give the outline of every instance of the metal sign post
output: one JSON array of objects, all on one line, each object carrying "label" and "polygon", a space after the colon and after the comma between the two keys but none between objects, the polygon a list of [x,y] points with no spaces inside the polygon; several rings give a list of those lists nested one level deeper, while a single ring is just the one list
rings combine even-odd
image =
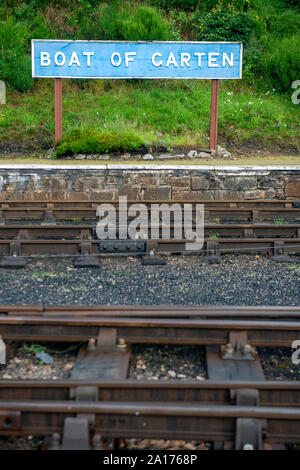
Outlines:
[{"label": "metal sign post", "polygon": [[210,150],[215,151],[217,150],[217,144],[218,122],[218,102],[219,84],[219,80],[215,79],[211,81],[211,105],[210,128]]},{"label": "metal sign post", "polygon": [[62,137],[62,79],[60,78],[55,78],[55,141],[56,143],[60,141]]},{"label": "metal sign post", "polygon": [[217,150],[218,91],[219,87],[219,79],[241,79],[242,69],[242,43],[236,42],[156,42],[90,41],[41,40],[32,40],[32,77],[55,78],[55,141],[58,142],[62,137],[62,78],[93,79],[130,79],[134,78],[149,79],[210,79],[212,84],[211,97],[210,150]]}]

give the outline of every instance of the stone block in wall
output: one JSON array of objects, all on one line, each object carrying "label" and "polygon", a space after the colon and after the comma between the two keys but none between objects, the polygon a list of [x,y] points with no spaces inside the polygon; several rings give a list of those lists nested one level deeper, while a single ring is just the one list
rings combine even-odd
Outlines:
[{"label": "stone block in wall", "polygon": [[51,191],[41,190],[35,190],[31,191],[26,191],[22,192],[22,199],[29,201],[49,200],[53,199],[52,193]]},{"label": "stone block in wall", "polygon": [[68,192],[66,191],[53,190],[51,193],[51,199],[54,200],[60,201],[64,201],[68,199]]},{"label": "stone block in wall", "polygon": [[172,193],[175,192],[186,192],[187,190],[187,188],[186,187],[182,187],[172,186]]},{"label": "stone block in wall", "polygon": [[52,181],[53,177],[52,176],[40,174],[38,178],[36,180],[36,189],[39,190],[51,190],[52,188]]},{"label": "stone block in wall", "polygon": [[26,175],[19,174],[15,173],[10,173],[4,177],[4,190],[7,191],[15,191],[19,190],[22,191],[26,190],[28,178],[31,182],[30,178]]},{"label": "stone block in wall", "polygon": [[86,194],[88,195],[88,199],[91,200],[103,200],[107,201],[116,200],[117,198],[117,190],[92,190],[85,193]]},{"label": "stone block in wall", "polygon": [[155,186],[158,182],[158,178],[153,176],[137,176],[133,178],[132,179],[132,183],[134,180],[134,184],[147,187],[148,186]]},{"label": "stone block in wall", "polygon": [[201,190],[208,189],[210,185],[210,183],[208,179],[204,176],[198,177],[200,176],[196,176],[191,178],[191,189],[194,190]]},{"label": "stone block in wall", "polygon": [[118,194],[118,196],[127,196],[127,199],[130,200],[138,200],[139,198],[139,194],[141,189],[139,186],[125,185],[123,186],[122,186]]},{"label": "stone block in wall", "polygon": [[168,178],[167,182],[174,188],[174,187],[190,189],[191,185],[190,177],[186,176],[182,177],[172,177]]},{"label": "stone block in wall", "polygon": [[221,189],[219,190],[215,190],[213,191],[214,195],[214,199],[219,200],[229,201],[243,199],[243,195],[246,194],[241,191],[236,191]]},{"label": "stone block in wall", "polygon": [[293,181],[289,181],[286,186],[285,195],[288,197],[300,197],[300,180],[295,180]]},{"label": "stone block in wall", "polygon": [[191,191],[193,192],[187,191],[173,191],[172,198],[172,200],[177,201],[175,200],[179,201],[181,200],[195,202],[195,201],[212,200],[214,199],[214,191],[202,190],[204,191]]},{"label": "stone block in wall", "polygon": [[285,182],[283,178],[278,176],[277,178],[266,178],[258,179],[258,188],[261,189],[280,189],[284,188],[285,184]]},{"label": "stone block in wall", "polygon": [[67,178],[57,177],[53,177],[51,186],[52,190],[66,190],[68,187],[68,182]]},{"label": "stone block in wall", "polygon": [[255,176],[245,176],[241,177],[237,176],[227,176],[229,177],[222,176],[221,188],[230,190],[235,191],[240,191],[253,190],[257,189],[257,177]]},{"label": "stone block in wall", "polygon": [[74,184],[74,190],[77,191],[88,191],[94,189],[103,189],[104,187],[104,177],[99,177],[93,176],[95,177],[80,177],[75,179]]},{"label": "stone block in wall", "polygon": [[120,181],[121,179],[124,184],[126,180],[126,178],[123,179],[123,177],[122,172],[120,175],[116,176],[107,176],[104,181],[104,185],[105,187],[114,188],[118,188],[120,184]]},{"label": "stone block in wall", "polygon": [[142,196],[142,200],[166,200],[170,199],[171,195],[171,187],[166,186],[168,187],[156,187],[144,189],[143,188],[141,194]]},{"label": "stone block in wall", "polygon": [[258,190],[250,191],[245,191],[243,195],[243,199],[271,199],[276,197],[276,190],[272,189],[266,190],[256,189]]},{"label": "stone block in wall", "polygon": [[87,200],[92,199],[89,197],[90,193],[86,191],[85,192],[77,191],[71,191],[67,193],[67,200]]}]

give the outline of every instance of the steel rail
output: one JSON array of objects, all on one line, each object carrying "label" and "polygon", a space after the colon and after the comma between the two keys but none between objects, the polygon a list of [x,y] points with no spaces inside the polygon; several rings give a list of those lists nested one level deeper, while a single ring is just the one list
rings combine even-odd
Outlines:
[{"label": "steel rail", "polygon": [[[296,220],[300,218],[300,206],[299,201],[293,199],[289,200],[238,200],[234,201],[200,200],[145,201],[128,201],[128,205],[140,203],[144,205],[149,209],[152,204],[178,204],[182,205],[187,204],[192,205],[194,212],[197,203],[204,204],[207,217],[218,218],[233,218],[250,220],[263,219],[287,218]],[[111,204],[119,211],[119,201],[106,201],[100,200],[98,201],[12,201],[3,202],[0,206],[0,218],[10,220],[21,218],[41,219],[49,217],[55,219],[81,218],[86,219],[95,218],[97,208],[101,203]]]},{"label": "steel rail", "polygon": [[[147,205],[153,204],[172,203],[186,204],[195,203],[201,203],[209,205],[213,207],[226,207],[230,208],[239,207],[243,208],[248,207],[254,208],[261,207],[263,208],[267,206],[269,208],[275,207],[290,208],[296,205],[300,202],[299,198],[279,199],[245,199],[223,200],[199,199],[193,199],[195,200],[181,198],[177,200],[138,200],[128,199],[126,203],[130,204],[141,203]],[[113,205],[118,206],[119,200],[96,199],[86,200],[79,199],[65,200],[52,199],[54,200],[40,200],[12,200],[2,201],[0,205],[0,210],[3,210],[15,208],[27,208],[25,209],[36,208],[48,209],[57,208],[76,208],[94,208],[100,204],[109,202]]]},{"label": "steel rail", "polygon": [[[273,224],[267,223],[254,224],[231,223],[233,224],[213,223],[205,223],[204,228],[204,234],[209,240],[209,236],[216,235],[221,238],[223,237],[256,238],[277,238],[281,237],[292,238],[300,238],[300,224]],[[0,225],[0,239],[6,239],[8,238],[22,240],[40,237],[60,238],[65,237],[75,237],[84,240],[93,238],[97,240],[96,231],[96,222],[95,224],[77,225],[61,225],[52,224],[42,225]],[[158,228],[160,232],[159,238],[156,240],[166,243],[161,233],[165,228],[169,229],[172,239],[176,226],[172,223],[167,228],[161,224],[151,224],[151,230]],[[141,241],[156,241],[150,238],[148,239],[138,239]],[[195,224],[193,223],[191,228],[196,229]],[[148,225],[144,227],[150,232]],[[177,226],[182,229],[181,225]],[[184,238],[183,240],[188,241]]]},{"label": "steel rail", "polygon": [[144,437],[171,439],[181,438],[186,440],[195,439],[231,441],[235,439],[236,420],[242,418],[249,418],[263,420],[267,426],[267,433],[264,443],[294,443],[300,441],[300,408],[274,407],[226,406],[187,404],[178,403],[142,402],[74,402],[68,401],[0,401],[0,416],[2,420],[0,431],[1,435],[16,434],[48,435],[57,432],[62,432],[65,420],[69,417],[76,417],[77,413],[95,415],[94,432],[104,437],[128,437],[146,438]]},{"label": "steel rail", "polygon": [[300,406],[300,383],[296,381],[259,381],[255,380],[249,381],[225,380],[221,381],[211,380],[172,380],[167,382],[161,381],[139,381],[131,379],[119,380],[73,380],[0,380],[0,401],[44,400],[57,401],[65,401],[75,397],[75,390],[79,387],[96,387],[98,391],[98,400],[113,402],[171,402],[225,405],[234,404],[235,398],[234,391],[245,389],[258,390],[259,394],[260,406],[275,407],[295,407]]},{"label": "steel rail", "polygon": [[253,346],[283,346],[290,347],[293,341],[299,339],[300,331],[300,322],[295,321],[271,320],[267,321],[215,319],[205,320],[200,319],[162,318],[133,318],[83,317],[69,317],[65,318],[59,317],[3,315],[0,319],[0,333],[3,339],[19,341],[54,341],[73,342],[80,341],[85,342],[92,338],[97,338],[100,328],[116,328],[118,338],[123,338],[128,344],[183,344],[206,345],[223,345],[227,343],[231,331],[247,331],[249,344]]},{"label": "steel rail", "polygon": [[82,306],[64,305],[60,306],[28,305],[0,305],[0,315],[17,315],[28,316],[81,317],[122,317],[141,318],[146,317],[157,318],[188,318],[199,317],[203,319],[215,318],[236,319],[240,318],[257,319],[280,318],[284,319],[293,318],[300,318],[300,306],[217,306],[213,305],[193,306],[179,305],[175,306],[163,305],[158,306],[140,305],[128,305],[104,306],[98,305]]},{"label": "steel rail", "polygon": [[53,255],[72,256],[81,254],[81,246],[82,242],[89,242],[91,247],[91,254],[86,256],[96,255],[101,256],[113,256],[138,255],[142,255],[149,251],[150,247],[147,248],[148,241],[151,246],[155,242],[157,253],[162,254],[182,253],[191,254],[196,254],[207,253],[207,243],[213,241],[217,243],[219,253],[240,252],[250,252],[254,251],[266,253],[265,252],[274,252],[274,243],[279,240],[284,243],[283,248],[295,252],[300,252],[300,238],[291,238],[282,237],[278,238],[218,238],[216,239],[204,238],[204,248],[197,250],[186,250],[186,244],[189,240],[183,239],[175,240],[171,239],[167,240],[139,240],[140,244],[140,249],[136,249],[121,251],[117,253],[111,252],[105,252],[103,248],[103,242],[99,240],[86,240],[82,239],[62,240],[42,240],[38,239],[34,240],[0,240],[0,257],[9,256],[11,252],[11,243],[16,242],[20,245],[20,251],[19,256],[29,257],[36,255]]}]

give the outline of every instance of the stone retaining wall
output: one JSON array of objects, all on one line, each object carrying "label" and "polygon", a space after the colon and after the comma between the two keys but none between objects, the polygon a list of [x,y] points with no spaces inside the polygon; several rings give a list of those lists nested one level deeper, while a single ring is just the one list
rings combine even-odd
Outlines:
[{"label": "stone retaining wall", "polygon": [[184,168],[178,166],[158,167],[154,165],[145,167],[113,165],[92,167],[88,166],[70,166],[38,165],[26,166],[12,165],[8,167],[1,165],[0,170],[0,201],[17,200],[106,200],[117,199],[118,195],[126,195],[129,200],[213,200],[256,199],[267,198],[288,199],[300,197],[300,167],[205,167],[189,166]]}]

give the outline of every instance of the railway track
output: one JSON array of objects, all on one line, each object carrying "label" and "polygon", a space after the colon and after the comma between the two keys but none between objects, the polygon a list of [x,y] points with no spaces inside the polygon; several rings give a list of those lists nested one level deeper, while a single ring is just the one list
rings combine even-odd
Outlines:
[{"label": "railway track", "polygon": [[[132,437],[137,438],[200,440],[212,441],[214,448],[266,449],[300,442],[300,383],[295,381],[266,381],[256,347],[290,346],[300,336],[300,307],[158,306],[27,306],[1,305],[0,310],[0,333],[3,345],[7,341],[79,341],[83,343],[69,380],[56,381],[0,380],[0,435],[52,435],[50,447],[68,449],[104,448],[107,440]],[[126,379],[129,364],[131,345],[136,343],[177,344],[203,345],[206,349],[207,371],[208,379],[203,381],[139,381]]]},{"label": "railway track", "polygon": [[[149,259],[146,255],[155,255],[150,258],[150,264],[162,264],[162,258],[158,255],[181,253],[206,255],[211,262],[220,262],[220,255],[224,253],[235,252],[249,253],[253,252],[273,254],[275,260],[282,261],[293,261],[287,254],[300,253],[300,224],[212,224],[206,223],[204,231],[204,242],[202,248],[186,251],[187,239],[166,238],[127,240],[98,240],[96,233],[96,227],[91,225],[53,225],[43,226],[21,225],[0,226],[0,267],[22,267],[26,265],[26,257],[42,255],[47,256],[67,256],[78,257],[75,261],[75,266],[99,266],[99,257],[107,255],[124,255],[133,254]],[[174,227],[171,225],[171,238]]]},{"label": "railway track", "polygon": [[[144,264],[163,264],[167,262],[159,255],[177,253],[188,253],[205,254],[211,262],[220,262],[221,253],[236,252],[247,253],[251,252],[268,253],[279,261],[291,261],[288,254],[300,253],[300,202],[293,200],[289,201],[275,200],[259,200],[257,201],[196,201],[203,204],[205,209],[204,242],[202,249],[186,251],[187,238],[179,238],[174,236],[176,225],[171,216],[170,237],[164,235],[164,220],[158,221],[158,230],[157,239],[150,238],[150,229],[144,230],[139,239],[119,239],[117,226],[117,240],[99,240],[96,233],[97,218],[96,213],[97,207],[103,202],[113,204],[118,211],[118,201],[14,201],[0,204],[0,267],[22,267],[26,265],[26,257],[35,256],[68,256],[75,257],[75,266],[99,266],[99,257],[107,255],[140,255]],[[194,218],[196,202],[184,201],[137,201],[143,204],[150,210],[151,204],[175,203],[181,205],[192,204],[193,210],[191,214],[191,228],[195,230],[195,222]]]},{"label": "railway track", "polygon": [[[139,203],[145,205],[149,210],[152,204],[179,204],[182,206],[185,204],[191,204],[195,210],[195,203],[204,204],[205,208],[205,216],[207,220],[216,218],[235,219],[254,221],[283,218],[293,220],[300,220],[300,201],[295,199],[287,200],[236,200],[232,201],[204,200],[181,200],[171,201],[167,200],[143,201],[127,201],[128,205]],[[94,219],[96,215],[96,211],[99,205],[103,203],[108,203],[114,205],[118,211],[118,201],[105,200],[75,201],[11,201],[0,203],[0,223],[11,220],[19,219],[42,220],[46,222],[55,222],[56,220],[81,219]]]}]

